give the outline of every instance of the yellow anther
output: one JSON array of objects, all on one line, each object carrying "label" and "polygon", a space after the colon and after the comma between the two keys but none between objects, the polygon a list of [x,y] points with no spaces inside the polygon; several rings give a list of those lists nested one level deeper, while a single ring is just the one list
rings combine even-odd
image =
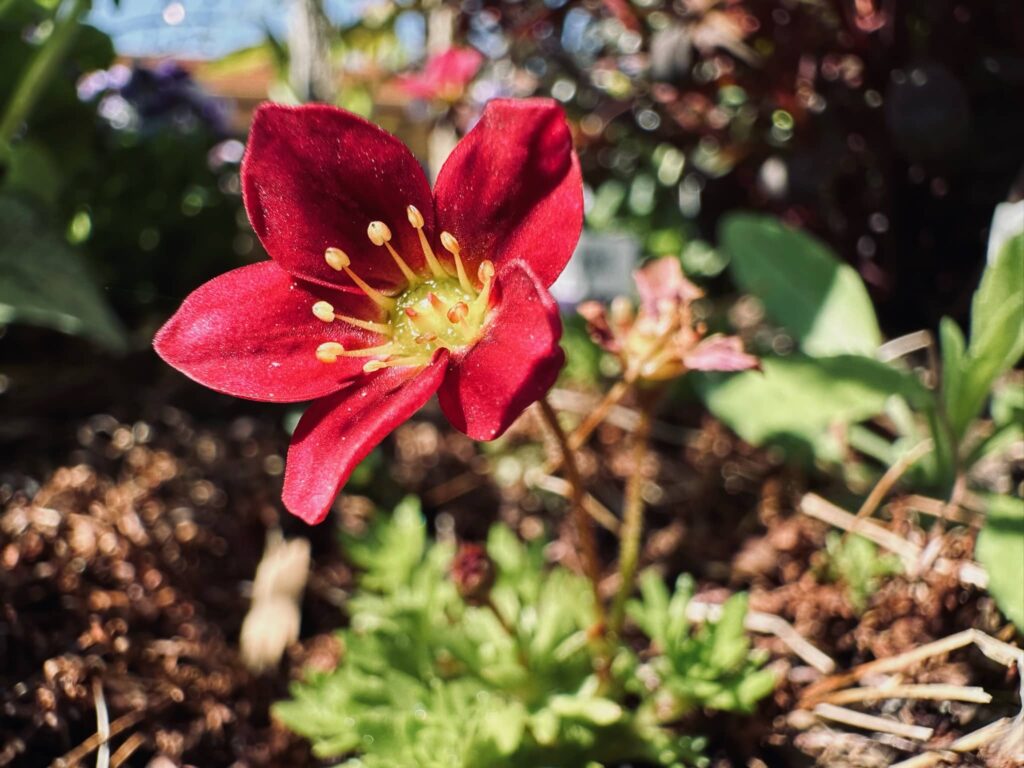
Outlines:
[{"label": "yellow anther", "polygon": [[373,301],[382,308],[390,310],[394,306],[395,301],[376,290],[356,275],[350,267],[351,261],[348,255],[339,248],[330,247],[325,250],[325,259],[330,266],[338,271],[344,271],[355,284]]},{"label": "yellow anther", "polygon": [[383,221],[373,221],[368,225],[367,234],[372,243],[377,246],[380,246],[392,239],[392,233],[389,227]]},{"label": "yellow anther", "polygon": [[478,277],[485,286],[489,283],[494,276],[495,272],[495,268],[493,264],[490,260],[486,260],[480,263],[478,270]]},{"label": "yellow anther", "polygon": [[339,355],[343,354],[345,350],[341,344],[336,342],[326,342],[318,346],[316,350],[316,356],[321,362],[328,363],[335,363]]},{"label": "yellow anther", "polygon": [[329,266],[337,271],[341,271],[350,265],[351,261],[347,254],[339,248],[333,247],[328,247],[325,252],[325,259]]},{"label": "yellow anther", "polygon": [[416,229],[421,229],[424,225],[424,219],[420,211],[413,205],[409,205],[407,208],[407,216],[410,224]]},{"label": "yellow anther", "polygon": [[319,319],[325,322],[333,322],[335,318],[334,308],[329,302],[323,301],[318,301],[313,305],[312,310],[313,314]]},{"label": "yellow anther", "polygon": [[451,253],[454,259],[458,278],[461,286],[467,292],[476,292],[466,273],[461,257],[461,252],[459,244],[455,237],[447,231],[443,231],[440,236],[443,247]]},{"label": "yellow anther", "polygon": [[458,255],[460,252],[460,247],[456,238],[449,231],[442,231],[440,238],[443,247],[454,255]]}]

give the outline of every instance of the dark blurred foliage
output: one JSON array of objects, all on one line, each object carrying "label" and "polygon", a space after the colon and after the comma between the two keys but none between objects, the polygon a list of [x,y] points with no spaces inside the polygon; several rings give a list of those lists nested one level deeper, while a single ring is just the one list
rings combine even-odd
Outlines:
[{"label": "dark blurred foliage", "polygon": [[72,180],[67,203],[78,217],[88,216],[91,231],[85,243],[116,308],[136,324],[149,314],[157,321],[171,312],[185,295],[206,279],[246,262],[254,244],[241,210],[238,164],[243,150],[240,142],[228,138],[223,106],[201,92],[186,71],[168,62],[154,69],[135,66],[119,83],[116,73],[111,84],[89,95],[88,104],[96,110],[97,133],[92,165]]},{"label": "dark blurred foliage", "polygon": [[[156,68],[113,66],[114,53],[108,36],[84,24],[57,75],[49,81],[14,147],[9,167],[0,169],[0,189],[31,204],[90,264],[102,289],[129,328],[153,328],[198,283],[245,261],[254,244],[248,234],[240,233],[240,200],[237,174],[242,144],[226,144],[224,106],[202,93],[183,69],[169,63]],[[48,23],[47,9],[33,3],[20,3],[0,21],[0,104],[5,104],[38,45],[32,40],[41,26]]]},{"label": "dark blurred foliage", "polygon": [[755,0],[590,0],[586,2],[491,0],[467,0],[462,18],[466,37],[492,55],[508,54],[537,79],[537,91],[558,97],[579,122],[579,143],[586,176],[602,201],[602,184],[613,184],[605,200],[625,200],[620,213],[649,223],[648,251],[671,250],[678,243],[662,229],[681,231],[680,209],[694,218],[699,233],[712,241],[717,220],[728,210],[750,207],[771,211],[826,238],[868,281],[887,335],[935,326],[942,313],[964,319],[983,261],[987,229],[995,205],[1007,198],[1024,165],[1024,5],[1017,0],[987,0],[957,3],[950,0],[825,0],[816,3]]}]

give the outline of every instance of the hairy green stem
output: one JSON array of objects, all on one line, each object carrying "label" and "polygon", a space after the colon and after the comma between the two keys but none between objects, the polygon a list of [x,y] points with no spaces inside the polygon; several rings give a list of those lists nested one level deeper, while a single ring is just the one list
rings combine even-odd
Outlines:
[{"label": "hairy green stem", "polygon": [[633,470],[626,482],[623,521],[620,538],[619,570],[620,584],[611,609],[608,634],[618,638],[623,627],[626,603],[633,590],[639,558],[640,542],[643,530],[644,507],[643,494],[644,479],[642,469],[648,450],[648,443],[651,426],[651,405],[642,399],[639,422],[633,435]]},{"label": "hairy green stem", "polygon": [[90,6],[90,0],[72,0],[68,12],[54,22],[55,26],[50,36],[35,53],[22,74],[0,120],[0,163],[6,163],[10,154],[12,139],[19,128],[28,117],[67,53],[80,26],[80,21]]},{"label": "hairy green stem", "polygon": [[580,548],[581,559],[584,570],[591,583],[594,597],[596,619],[602,635],[605,620],[603,604],[600,596],[599,587],[601,569],[597,553],[596,537],[592,521],[583,504],[584,490],[575,454],[551,404],[545,395],[538,403],[543,418],[558,443],[561,453],[566,476],[571,488],[570,501],[571,511]]}]

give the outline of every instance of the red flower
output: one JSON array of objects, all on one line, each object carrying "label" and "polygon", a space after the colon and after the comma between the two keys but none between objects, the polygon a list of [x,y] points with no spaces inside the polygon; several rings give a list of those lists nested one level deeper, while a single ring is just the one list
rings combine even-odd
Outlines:
[{"label": "red flower", "polygon": [[419,164],[403,144],[381,129],[345,111],[319,104],[295,108],[266,104],[256,113],[242,170],[243,192],[249,219],[272,260],[237,269],[208,282],[191,294],[155,338],[155,349],[170,364],[207,387],[239,397],[284,402],[315,400],[298,423],[288,454],[283,497],[288,509],[311,524],[322,520],[354,467],[389,433],[437,392],[442,409],[453,425],[474,439],[493,440],[552,385],[564,360],[558,310],[547,289],[572,255],[582,224],[582,180],[562,111],[550,100],[500,101],[489,103],[478,124],[456,148],[440,172],[433,194]]},{"label": "red flower", "polygon": [[454,47],[429,58],[426,63],[422,72],[400,77],[397,82],[411,96],[421,99],[438,99],[450,102],[457,102],[462,96],[466,87],[474,78],[482,66],[484,58],[476,49]]}]

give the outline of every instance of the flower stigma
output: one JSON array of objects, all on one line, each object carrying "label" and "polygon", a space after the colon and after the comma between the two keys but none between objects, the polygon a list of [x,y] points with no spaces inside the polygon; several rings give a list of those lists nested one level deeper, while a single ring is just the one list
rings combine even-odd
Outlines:
[{"label": "flower stigma", "polygon": [[325,252],[326,263],[337,271],[343,271],[362,292],[379,307],[385,318],[373,320],[338,314],[328,301],[317,301],[312,307],[313,316],[326,323],[341,322],[378,334],[385,338],[376,346],[349,349],[334,341],[322,343],[316,348],[316,357],[323,363],[335,363],[339,357],[369,357],[362,369],[368,373],[395,366],[426,366],[440,347],[457,352],[475,343],[482,333],[489,311],[495,272],[494,264],[486,259],[479,264],[475,283],[470,277],[463,260],[459,243],[449,232],[441,232],[440,242],[451,257],[453,268],[442,263],[434,252],[424,232],[424,218],[415,206],[409,205],[406,211],[409,224],[417,231],[424,259],[427,274],[419,274],[406,262],[391,243],[392,230],[383,221],[371,221],[367,228],[367,237],[373,245],[385,248],[406,281],[405,289],[394,295],[387,295],[370,286],[352,270],[350,257],[339,248],[329,247]]}]

